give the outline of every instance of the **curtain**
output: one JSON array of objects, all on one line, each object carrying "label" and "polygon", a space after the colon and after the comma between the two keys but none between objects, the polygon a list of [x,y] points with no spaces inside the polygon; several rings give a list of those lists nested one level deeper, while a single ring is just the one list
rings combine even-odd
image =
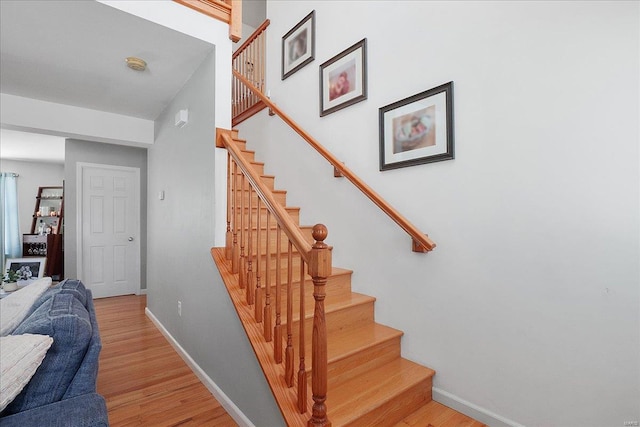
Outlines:
[{"label": "curtain", "polygon": [[20,235],[17,190],[17,175],[13,173],[0,173],[0,234],[2,238],[0,240],[0,267],[3,274],[5,273],[4,268],[6,258],[21,257]]}]

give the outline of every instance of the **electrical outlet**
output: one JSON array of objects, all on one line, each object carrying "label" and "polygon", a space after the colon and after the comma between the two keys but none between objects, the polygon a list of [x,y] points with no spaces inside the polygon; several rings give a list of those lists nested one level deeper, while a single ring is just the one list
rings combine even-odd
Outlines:
[{"label": "electrical outlet", "polygon": [[182,305],[181,301],[178,301],[178,314],[181,318],[182,312]]}]

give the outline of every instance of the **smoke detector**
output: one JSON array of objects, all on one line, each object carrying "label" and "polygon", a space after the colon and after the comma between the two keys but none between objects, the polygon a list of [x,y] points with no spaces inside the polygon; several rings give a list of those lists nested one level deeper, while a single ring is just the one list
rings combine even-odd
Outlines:
[{"label": "smoke detector", "polygon": [[127,57],[125,60],[128,67],[136,71],[145,71],[146,69],[147,64],[143,59],[135,57]]}]

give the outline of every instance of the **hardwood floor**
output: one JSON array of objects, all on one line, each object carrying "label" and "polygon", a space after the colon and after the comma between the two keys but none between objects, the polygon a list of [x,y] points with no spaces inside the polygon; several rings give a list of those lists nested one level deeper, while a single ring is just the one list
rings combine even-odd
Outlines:
[{"label": "hardwood floor", "polygon": [[[113,427],[126,426],[208,426],[217,427],[238,426],[198,379],[144,313],[146,296],[124,296],[94,300],[103,346],[98,377],[98,391],[107,401],[110,422]],[[395,427],[481,427],[485,425],[463,415],[435,401],[432,401],[398,423]],[[256,427],[278,427],[257,425]]]},{"label": "hardwood floor", "polygon": [[238,426],[235,422],[193,373],[144,313],[146,296],[124,296],[120,297],[99,299],[94,300],[103,345],[98,376],[98,392],[106,398],[111,426]]}]

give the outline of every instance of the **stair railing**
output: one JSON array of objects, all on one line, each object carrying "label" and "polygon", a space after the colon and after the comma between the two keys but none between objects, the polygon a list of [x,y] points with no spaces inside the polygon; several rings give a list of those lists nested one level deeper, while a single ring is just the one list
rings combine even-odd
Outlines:
[{"label": "stair railing", "polygon": [[[247,39],[234,53],[232,57],[232,68],[245,76],[260,93],[264,94],[265,68],[265,57],[266,29],[271,22],[267,19]],[[237,81],[234,81],[232,88],[232,125],[234,126],[250,117],[266,107],[259,97],[254,94],[251,90]]]},{"label": "stair railing", "polygon": [[[311,342],[311,381],[312,397],[311,418],[304,420],[308,427],[330,427],[325,403],[327,395],[327,333],[324,302],[327,279],[332,270],[331,249],[324,241],[327,236],[327,228],[321,224],[313,226],[311,243],[253,166],[228,131],[217,129],[217,145],[227,149],[228,153],[227,234],[225,255],[231,259],[231,272],[238,275],[238,286],[245,291],[246,303],[254,306],[253,315],[255,322],[264,324],[262,333],[265,342],[272,343],[273,356],[267,362],[280,366],[283,372],[275,378],[267,378],[273,391],[280,385],[275,385],[271,381],[283,381],[288,388],[297,387],[294,401],[289,403],[301,414],[307,413],[310,402],[307,398],[307,381],[305,315],[305,268],[313,283],[314,311]],[[296,376],[294,356],[294,311],[298,319],[298,367]],[[294,267],[299,269],[299,296],[298,307],[294,307],[293,288]],[[284,291],[286,307],[283,314],[282,300]],[[275,286],[275,309],[272,299]],[[282,271],[286,271],[286,280],[282,279]],[[283,316],[286,320],[285,331],[282,324]],[[285,356],[282,367],[283,344]],[[281,406],[286,419],[288,414]]]},{"label": "stair railing", "polygon": [[341,175],[345,177],[357,188],[402,228],[412,239],[412,250],[415,252],[427,252],[432,250],[437,246],[434,242],[394,208],[339,160],[308,133],[297,124],[248,79],[241,73],[233,69],[234,85],[240,83],[247,88],[268,107],[271,111],[277,115],[298,134],[335,168],[339,176]]}]

